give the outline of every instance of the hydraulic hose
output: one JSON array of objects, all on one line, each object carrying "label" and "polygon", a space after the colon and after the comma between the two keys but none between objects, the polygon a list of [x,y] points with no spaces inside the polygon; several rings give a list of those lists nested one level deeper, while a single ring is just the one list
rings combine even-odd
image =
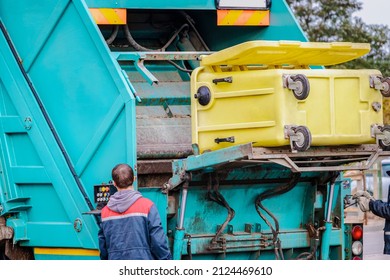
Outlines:
[{"label": "hydraulic hose", "polygon": [[110,43],[111,45],[116,38],[119,30],[119,25],[115,25],[111,34],[109,38],[107,40],[106,38],[106,43],[110,45]]},{"label": "hydraulic hose", "polygon": [[[279,231],[279,224],[278,219],[261,203],[264,199],[283,194],[291,190],[299,181],[301,174],[299,173],[294,173],[289,183],[272,190],[266,191],[257,197],[255,203],[256,210],[261,218],[263,219],[270,228],[272,232],[273,236],[273,242],[275,246],[275,253],[276,259],[284,259],[280,241],[278,237]],[[273,227],[270,221],[261,213],[260,209],[266,212],[274,221],[275,227]]]},{"label": "hydraulic hose", "polygon": [[209,47],[207,45],[196,28],[194,23],[196,22],[185,12],[183,10],[181,13],[185,18],[187,21],[191,26],[196,35],[206,51],[210,51]]},{"label": "hydraulic hose", "polygon": [[[129,28],[127,24],[124,25],[124,30],[126,38],[129,43],[135,50],[140,51],[157,51],[145,47],[137,43],[132,36],[130,32]],[[159,51],[161,50],[156,50]]]},{"label": "hydraulic hose", "polygon": [[185,29],[187,29],[189,28],[188,24],[183,24],[171,37],[165,44],[162,48],[157,49],[153,49],[147,48],[143,46],[136,42],[131,33],[127,24],[123,26],[125,27],[124,28],[125,36],[130,45],[136,50],[139,51],[153,51],[164,52],[174,40],[178,35],[181,32]]},{"label": "hydraulic hose", "polygon": [[[235,214],[235,212],[233,208],[231,208],[227,201],[219,191],[219,181],[217,176],[215,176],[215,180],[214,185],[212,182],[212,177],[210,173],[209,177],[208,188],[208,197],[210,200],[215,202],[227,209],[228,213],[227,217],[224,222],[215,235],[210,243],[215,244],[218,240],[218,239],[221,234],[225,229],[228,223],[234,218]],[[210,188],[213,184],[213,189]]]},{"label": "hydraulic hose", "polygon": [[[189,28],[188,24],[183,24],[171,37],[162,48],[158,49],[153,49],[147,48],[143,46],[136,42],[134,38],[133,38],[129,29],[128,25],[124,25],[124,30],[126,38],[129,43],[135,50],[140,51],[153,51],[164,52],[175,39],[178,35],[181,32],[185,29]],[[192,70],[187,69],[180,66],[176,63],[170,60],[167,60],[168,64],[169,63],[179,70],[183,72],[190,73],[192,73]]]},{"label": "hydraulic hose", "polygon": [[[275,230],[278,234],[279,230],[279,223],[275,216],[266,208],[262,205],[262,201],[267,198],[282,194],[287,192],[291,190],[296,184],[298,182],[301,175],[300,173],[294,173],[289,183],[280,187],[265,192],[259,195],[256,200],[256,206],[257,206],[262,209],[268,214],[271,216],[275,223]],[[258,208],[256,207],[257,212],[262,216],[263,216],[260,212]]]},{"label": "hydraulic hose", "polygon": [[184,68],[180,66],[176,63],[171,60],[166,61],[169,63],[179,70],[183,72],[190,73],[194,72],[192,71],[194,70],[191,70]]}]

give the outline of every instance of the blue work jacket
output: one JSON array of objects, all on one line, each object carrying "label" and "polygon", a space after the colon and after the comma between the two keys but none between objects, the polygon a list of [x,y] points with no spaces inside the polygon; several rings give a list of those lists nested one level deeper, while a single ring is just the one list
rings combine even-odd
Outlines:
[{"label": "blue work jacket", "polygon": [[98,234],[99,239],[100,259],[119,260],[167,260],[172,258],[167,243],[167,239],[162,227],[160,218],[156,206],[149,199],[143,198],[139,192],[130,190],[119,191],[110,197],[108,205],[103,208],[101,214],[101,228]]},{"label": "blue work jacket", "polygon": [[389,189],[387,201],[388,202],[385,202],[381,200],[371,200],[369,203],[369,207],[372,212],[376,215],[385,219],[384,236],[384,249],[383,253],[386,254],[390,254],[390,203],[389,205],[390,199],[390,187]]}]

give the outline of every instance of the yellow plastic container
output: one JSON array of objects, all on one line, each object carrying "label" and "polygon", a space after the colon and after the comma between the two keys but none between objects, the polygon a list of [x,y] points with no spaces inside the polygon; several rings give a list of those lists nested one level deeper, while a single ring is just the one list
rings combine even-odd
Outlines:
[{"label": "yellow plastic container", "polygon": [[311,146],[320,146],[376,143],[374,127],[383,124],[382,99],[381,91],[373,86],[373,78],[382,76],[378,70],[345,70],[309,69],[307,65],[332,65],[350,60],[369,52],[368,44],[331,43],[269,42],[255,41],[236,46],[202,58],[202,65],[194,71],[191,78],[192,104],[192,142],[198,144],[200,151],[213,150],[244,143],[252,142],[254,146],[273,147],[290,145],[293,150],[305,150]]}]

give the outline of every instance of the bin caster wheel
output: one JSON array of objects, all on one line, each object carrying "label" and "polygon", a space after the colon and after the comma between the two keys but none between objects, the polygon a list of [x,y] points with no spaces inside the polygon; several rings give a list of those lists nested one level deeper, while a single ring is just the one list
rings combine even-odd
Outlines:
[{"label": "bin caster wheel", "polygon": [[293,93],[296,99],[300,100],[304,100],[308,97],[310,90],[310,85],[309,81],[305,75],[301,74],[296,74],[298,75],[294,75],[290,76],[290,78],[293,82],[293,84],[291,87]]},{"label": "bin caster wheel", "polygon": [[385,97],[390,97],[390,77],[386,77],[386,78],[381,79],[382,85],[384,89],[380,90],[381,94]]},{"label": "bin caster wheel", "polygon": [[385,135],[384,139],[379,139],[378,142],[379,146],[385,151],[390,151],[390,126],[384,126],[381,130],[384,135]]},{"label": "bin caster wheel", "polygon": [[304,126],[298,126],[294,128],[293,127],[294,134],[295,132],[294,138],[291,142],[293,150],[300,151],[306,151],[310,147],[312,140],[311,134],[308,128]]}]

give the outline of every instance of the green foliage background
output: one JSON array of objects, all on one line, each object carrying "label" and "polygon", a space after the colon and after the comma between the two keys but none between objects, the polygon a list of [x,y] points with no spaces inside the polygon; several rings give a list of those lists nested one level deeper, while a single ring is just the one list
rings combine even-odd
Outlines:
[{"label": "green foliage background", "polygon": [[362,9],[362,3],[357,0],[286,0],[307,36],[310,42],[332,42],[339,41],[361,43],[369,43],[371,47],[370,53],[361,58],[340,65],[332,66],[332,68],[367,69],[379,69],[385,77],[390,76],[390,28],[386,25],[374,25],[364,23],[361,18],[353,15],[356,12]]}]

